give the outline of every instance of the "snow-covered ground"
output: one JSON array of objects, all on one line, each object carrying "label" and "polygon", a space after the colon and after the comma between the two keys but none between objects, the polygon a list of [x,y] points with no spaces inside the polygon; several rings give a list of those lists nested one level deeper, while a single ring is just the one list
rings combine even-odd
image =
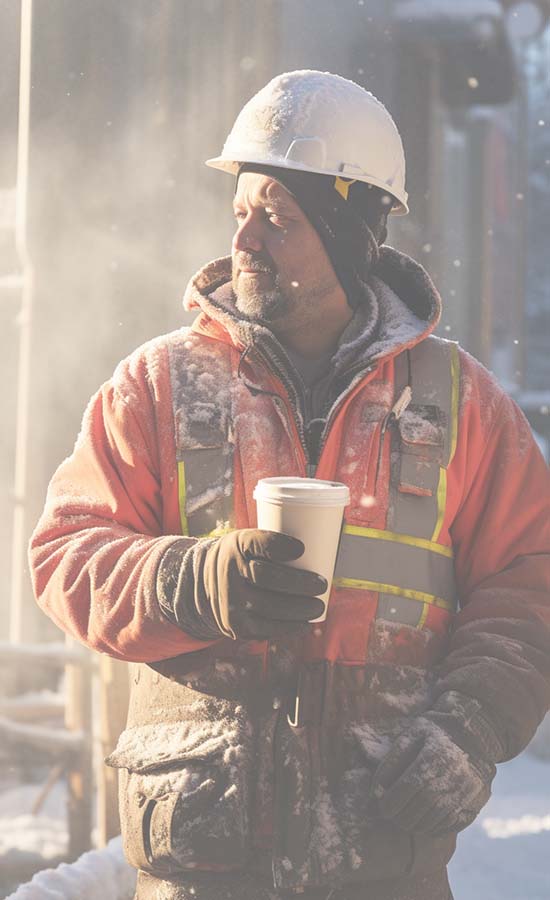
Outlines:
[{"label": "snow-covered ground", "polygon": [[[477,822],[460,835],[457,852],[450,866],[450,879],[456,900],[550,900],[550,762],[543,762],[525,753],[516,759],[499,767],[492,798]],[[123,861],[119,842],[111,842],[110,849],[85,855],[77,864],[42,873],[10,895],[10,900],[127,900],[131,897],[134,874]],[[29,854],[35,852],[47,853],[52,858],[66,846],[64,824],[59,817],[63,796],[63,785],[57,785],[40,815],[34,819],[29,816],[28,810],[36,793],[36,787],[20,788],[0,794],[0,867],[10,853]]]},{"label": "snow-covered ground", "polygon": [[6,900],[132,900],[135,890],[136,873],[126,863],[123,857],[120,838],[116,838],[100,851],[89,851],[71,865],[62,864],[54,870],[45,870],[34,876],[31,882],[21,886]]}]

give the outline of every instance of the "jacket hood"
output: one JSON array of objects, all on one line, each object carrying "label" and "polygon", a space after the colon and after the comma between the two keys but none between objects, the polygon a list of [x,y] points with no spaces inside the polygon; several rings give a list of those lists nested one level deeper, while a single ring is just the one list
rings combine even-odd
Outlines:
[{"label": "jacket hood", "polygon": [[[380,249],[380,260],[370,279],[367,289],[369,293],[368,302],[360,306],[342,335],[333,358],[334,369],[338,371],[358,363],[364,355],[370,362],[394,355],[417,344],[435,329],[441,314],[441,298],[426,270],[412,258],[384,244]],[[274,337],[269,328],[250,319],[237,310],[231,283],[231,257],[227,256],[208,263],[191,278],[184,296],[184,308],[188,310],[199,309],[203,313],[195,327],[223,340],[225,331],[233,343],[243,348],[273,344]],[[377,311],[378,325],[373,336],[366,320],[372,316],[373,308]]]}]

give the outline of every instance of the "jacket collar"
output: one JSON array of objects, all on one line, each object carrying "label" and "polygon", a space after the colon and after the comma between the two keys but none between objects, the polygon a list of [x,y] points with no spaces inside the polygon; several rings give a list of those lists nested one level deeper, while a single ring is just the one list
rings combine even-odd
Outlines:
[{"label": "jacket collar", "polygon": [[[332,362],[334,374],[369,363],[391,357],[417,344],[435,329],[441,314],[441,302],[439,294],[426,270],[410,257],[384,244],[380,249],[380,260],[367,288],[373,295],[369,298],[379,309],[378,327],[374,336],[368,327],[361,307],[342,334]],[[184,298],[184,307],[188,310],[199,309],[202,313],[192,327],[219,340],[229,341],[241,349],[256,347],[263,350],[281,346],[267,327],[250,321],[236,309],[231,284],[231,257],[223,257],[209,263],[198,271],[189,282]]]}]

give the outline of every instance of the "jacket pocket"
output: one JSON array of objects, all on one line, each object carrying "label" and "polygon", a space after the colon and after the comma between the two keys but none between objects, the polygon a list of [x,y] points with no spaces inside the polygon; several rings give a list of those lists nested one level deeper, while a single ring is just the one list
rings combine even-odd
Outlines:
[{"label": "jacket pocket", "polygon": [[128,729],[121,735],[116,750],[105,760],[108,765],[121,769],[119,796],[122,834],[126,857],[132,866],[156,874],[170,874],[189,869],[222,870],[237,869],[245,865],[250,849],[249,778],[252,755],[250,725],[237,717],[225,720],[146,725]]}]

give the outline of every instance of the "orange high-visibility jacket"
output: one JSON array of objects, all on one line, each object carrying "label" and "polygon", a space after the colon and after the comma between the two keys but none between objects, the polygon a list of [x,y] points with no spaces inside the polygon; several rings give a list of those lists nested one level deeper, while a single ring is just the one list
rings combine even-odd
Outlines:
[{"label": "orange high-visibility jacket", "polygon": [[[273,684],[275,726],[279,697],[278,648],[264,642],[198,641],[171,624],[158,608],[156,575],[167,548],[220,530],[256,526],[253,488],[260,477],[304,474],[347,483],[351,496],[327,618],[288,654],[300,663],[299,679],[304,701],[296,731],[317,729],[323,716],[368,730],[369,724],[415,715],[427,708],[435,676],[447,686],[504,709],[510,696],[506,730],[509,757],[526,744],[550,703],[548,661],[540,646],[533,646],[533,631],[547,641],[550,623],[550,477],[524,416],[486,369],[456,345],[429,336],[439,317],[439,299],[421,268],[395,251],[383,247],[381,283],[381,334],[372,346],[349,358],[347,378],[328,411],[314,473],[308,468],[306,426],[293,380],[262,330],[240,321],[227,302],[228,260],[217,261],[200,272],[188,289],[188,304],[201,310],[193,326],[149,342],[125,360],[89,404],[73,454],[59,467],[50,485],[45,511],[31,540],[30,557],[37,602],[63,630],[100,652],[140,664],[168,660],[169,679],[151,682],[149,666],[142,669],[149,699],[135,702],[129,725],[146,730],[158,721],[153,710],[173,688],[178,675],[208,665],[209,680],[184,682],[191,695],[224,697],[224,665],[242,664],[235,688],[237,698],[251,678]],[[220,841],[188,859],[192,867],[233,867],[245,859],[250,845],[225,848]],[[392,863],[375,870],[375,877],[395,876],[410,867],[410,848],[404,837],[391,833]],[[299,883],[323,884],[323,865],[331,866],[330,854],[312,864],[303,862]],[[449,859],[449,844],[426,839],[422,858]],[[263,832],[272,841],[271,811],[259,810],[251,843]],[[280,888],[294,885],[285,863],[289,850],[281,847],[276,865]],[[347,868],[363,871],[360,839]],[[116,765],[140,772],[123,747]],[[133,864],[156,871],[150,860],[136,851]],[[179,710],[193,699],[174,696],[165,704]],[[492,638],[500,668],[491,681]],[[154,766],[156,750],[151,751],[142,771]],[[296,837],[297,831],[286,822],[280,826]],[[330,743],[324,755],[342,752]],[[406,395],[405,410],[395,406]],[[407,304],[408,289],[416,300]]]}]

